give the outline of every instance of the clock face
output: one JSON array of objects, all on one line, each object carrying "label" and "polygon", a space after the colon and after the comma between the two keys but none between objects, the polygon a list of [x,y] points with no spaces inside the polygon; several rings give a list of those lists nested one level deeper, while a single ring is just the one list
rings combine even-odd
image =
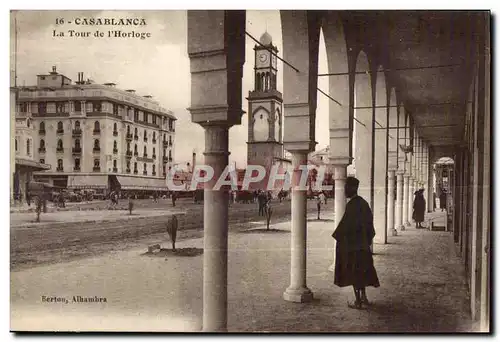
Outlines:
[{"label": "clock face", "polygon": [[266,62],[268,58],[267,54],[264,53],[259,55],[259,60],[261,63],[265,63]]}]

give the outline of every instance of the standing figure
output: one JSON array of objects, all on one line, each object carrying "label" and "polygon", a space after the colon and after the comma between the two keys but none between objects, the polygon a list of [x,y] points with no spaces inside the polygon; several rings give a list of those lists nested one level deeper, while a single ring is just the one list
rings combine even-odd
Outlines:
[{"label": "standing figure", "polygon": [[374,267],[372,253],[370,247],[372,243],[375,233],[373,222],[373,214],[367,202],[361,197],[357,195],[359,184],[359,180],[353,177],[347,177],[345,187],[345,196],[349,199],[343,216],[338,226],[332,235],[336,242],[336,250],[334,284],[340,287],[353,286],[355,297],[355,301],[354,305],[348,302],[349,307],[358,309],[362,308],[362,304],[369,305],[365,289],[368,286],[378,287],[380,286],[377,274]]},{"label": "standing figure", "polygon": [[445,189],[442,189],[439,197],[440,201],[440,207],[442,212],[446,209],[447,205],[446,207],[447,198],[447,194]]},{"label": "standing figure", "polygon": [[325,202],[325,197],[323,193],[319,193],[317,196],[317,219],[320,220],[321,205]]},{"label": "standing figure", "polygon": [[259,212],[259,216],[264,216],[265,213],[264,212],[265,208],[264,208],[266,200],[266,196],[264,192],[259,192],[258,196],[257,197]]},{"label": "standing figure", "polygon": [[415,197],[413,205],[413,209],[414,209],[412,218],[415,220],[416,224],[416,228],[423,228],[421,224],[424,220],[425,216],[425,212],[426,202],[423,194],[424,190],[425,189],[419,189],[419,190],[415,192]]},{"label": "standing figure", "polygon": [[175,207],[176,203],[177,196],[176,192],[172,192],[171,198],[173,207]]}]

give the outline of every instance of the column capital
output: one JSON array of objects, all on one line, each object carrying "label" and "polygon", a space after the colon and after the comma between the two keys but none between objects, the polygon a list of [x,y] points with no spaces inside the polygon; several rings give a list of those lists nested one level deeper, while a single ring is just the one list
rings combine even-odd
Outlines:
[{"label": "column capital", "polygon": [[345,167],[349,166],[352,162],[353,158],[349,157],[333,157],[329,156],[329,163],[334,167]]}]

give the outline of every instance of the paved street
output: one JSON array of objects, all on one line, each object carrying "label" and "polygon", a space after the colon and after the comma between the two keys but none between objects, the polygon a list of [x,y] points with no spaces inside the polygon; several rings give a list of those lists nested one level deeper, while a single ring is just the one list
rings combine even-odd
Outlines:
[{"label": "paved street", "polygon": [[[346,308],[346,299],[352,299],[352,289],[333,287],[333,273],[326,271],[333,260],[333,241],[330,236],[333,226],[331,221],[318,221],[310,214],[308,226],[307,282],[315,297],[314,302],[305,304],[290,303],[282,300],[282,293],[289,284],[290,260],[290,226],[287,221],[273,225],[275,232],[248,230],[232,231],[229,236],[229,272],[228,276],[229,310],[229,331],[378,332],[454,332],[470,330],[463,271],[455,250],[450,232],[409,229],[396,237],[389,237],[389,245],[375,245],[375,263],[382,286],[377,289],[369,288],[367,292],[373,303],[371,307],[360,311]],[[143,256],[147,245],[70,262],[35,267],[11,273],[11,329],[60,330],[197,331],[201,328],[202,310],[202,255],[191,257],[170,256],[166,257]],[[71,298],[78,295],[105,297],[107,303],[71,303]],[[203,248],[203,238],[191,238],[178,242],[178,248]],[[44,295],[70,298],[70,303],[41,303]],[[167,248],[170,242],[164,238],[158,241]],[[334,219],[330,213],[326,219]]]},{"label": "paved street", "polygon": [[[108,207],[109,203],[98,202],[86,204],[85,210],[52,212],[41,215],[41,223],[34,223],[35,213],[11,213],[11,269],[30,267],[39,264],[67,261],[77,258],[93,256],[112,251],[118,251],[139,246],[165,238],[167,222],[173,213],[177,214],[179,221],[179,230],[178,239],[202,236],[203,224],[203,204],[195,204],[189,199],[180,199],[174,209],[170,200],[160,200],[157,204],[151,200],[136,200],[133,215],[129,215],[126,209],[127,201],[120,201],[118,208],[123,210],[87,210]],[[231,205],[229,215],[230,230],[239,230],[244,223],[257,222],[264,223],[264,217],[258,215],[257,203]],[[291,212],[290,201],[276,201],[273,205],[272,223],[289,220]],[[315,201],[308,201],[308,209],[312,212],[316,210]],[[326,208],[333,209],[333,201],[329,201]]]}]

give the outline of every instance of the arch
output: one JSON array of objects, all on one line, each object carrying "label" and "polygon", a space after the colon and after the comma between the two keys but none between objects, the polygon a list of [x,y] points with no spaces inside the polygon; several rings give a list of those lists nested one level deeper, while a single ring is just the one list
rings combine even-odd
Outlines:
[{"label": "arch", "polygon": [[262,107],[258,107],[252,114],[252,123],[253,141],[267,141],[270,135],[269,124],[270,113],[266,108]]},{"label": "arch", "polygon": [[58,139],[57,144],[57,149],[63,149],[63,143],[62,139]]},{"label": "arch", "polygon": [[80,121],[77,120],[75,123],[75,128],[76,130],[80,129]]},{"label": "arch", "polygon": [[355,176],[360,180],[359,190],[359,194],[368,201],[371,202],[372,194],[371,180],[372,142],[372,136],[373,132],[372,128],[373,108],[371,78],[369,71],[370,65],[367,54],[363,51],[359,51],[355,67],[356,73],[354,79],[354,110],[353,115],[356,120],[353,123],[353,135],[354,137],[352,145],[353,149]]}]

